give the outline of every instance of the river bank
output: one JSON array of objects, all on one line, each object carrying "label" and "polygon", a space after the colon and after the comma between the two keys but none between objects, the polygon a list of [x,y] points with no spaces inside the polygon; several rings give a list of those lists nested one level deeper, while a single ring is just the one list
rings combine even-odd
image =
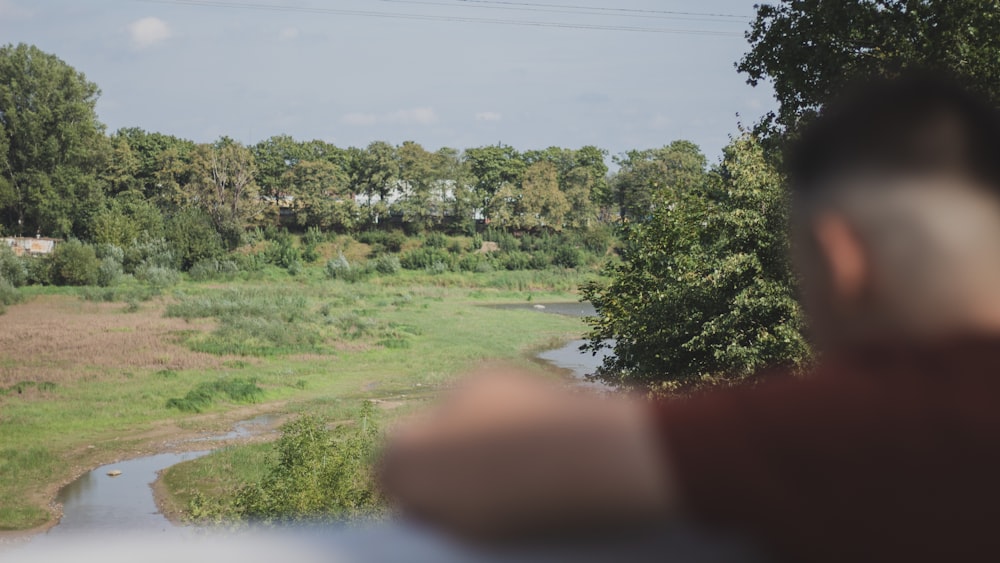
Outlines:
[{"label": "river bank", "polygon": [[[62,386],[42,397],[5,403],[5,420],[0,422],[0,435],[10,435],[9,448],[55,448],[52,472],[60,477],[47,479],[26,474],[18,481],[5,484],[27,494],[19,496],[19,503],[46,508],[45,523],[25,529],[0,532],[0,543],[19,542],[50,529],[63,516],[56,497],[59,490],[94,468],[161,453],[182,453],[206,449],[200,439],[230,429],[237,423],[264,413],[291,415],[320,408],[331,413],[348,412],[363,399],[381,399],[392,407],[405,395],[410,400],[425,396],[483,357],[522,361],[521,351],[536,349],[539,342],[562,341],[580,330],[578,322],[552,315],[526,315],[513,312],[498,312],[482,306],[482,290],[432,288],[413,292],[384,313],[385,322],[412,330],[409,348],[355,348],[333,356],[303,356],[227,361],[223,371],[253,373],[263,385],[270,400],[256,405],[221,405],[204,414],[163,413],[163,398],[181,392],[195,380],[220,376],[205,370],[167,372],[160,370],[140,378],[127,372],[111,381]],[[22,432],[12,434],[12,420],[24,419],[31,404],[43,407],[37,414],[60,410],[60,415],[45,419],[56,440],[34,430],[38,425],[21,425]],[[115,417],[113,424],[94,419],[92,414],[113,414],[120,400],[127,400],[131,405]],[[73,314],[82,309],[92,313],[94,308],[66,296],[59,302]],[[214,447],[266,439],[242,436],[215,443]],[[97,385],[101,393],[80,393]],[[382,298],[383,293],[373,291],[369,299]],[[108,398],[107,393],[122,395],[122,399]],[[91,422],[84,431],[80,418]],[[73,417],[70,427],[60,424]],[[275,419],[271,430],[281,424]],[[111,310],[101,314],[122,314]],[[90,404],[85,412],[78,407]]]}]

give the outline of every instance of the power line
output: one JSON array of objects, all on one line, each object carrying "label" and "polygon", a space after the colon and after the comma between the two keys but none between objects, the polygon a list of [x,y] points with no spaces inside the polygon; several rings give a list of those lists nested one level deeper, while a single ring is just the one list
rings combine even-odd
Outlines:
[{"label": "power line", "polygon": [[378,0],[387,3],[424,5],[450,7],[464,7],[468,8],[565,14],[574,15],[586,15],[652,19],[709,22],[731,24],[743,24],[749,17],[731,15],[690,12],[680,12],[656,10],[638,10],[611,8],[526,3],[514,2],[494,2],[483,0],[458,0],[454,2],[419,0]]},{"label": "power line", "polygon": [[505,0],[455,0],[459,2],[473,4],[497,4],[513,6],[544,7],[591,10],[605,12],[633,13],[638,14],[658,14],[711,17],[718,18],[736,18],[745,21],[750,19],[750,16],[722,13],[693,12],[649,9],[619,8],[571,5],[530,3]]},{"label": "power line", "polygon": [[569,29],[669,34],[716,36],[741,36],[742,33],[725,31],[688,29],[678,29],[602,24],[593,24],[485,18],[405,13],[288,6],[242,2],[224,2],[216,0],[134,0],[141,2],[174,5],[236,9],[249,9],[282,12],[289,12],[408,20],[490,24]]}]

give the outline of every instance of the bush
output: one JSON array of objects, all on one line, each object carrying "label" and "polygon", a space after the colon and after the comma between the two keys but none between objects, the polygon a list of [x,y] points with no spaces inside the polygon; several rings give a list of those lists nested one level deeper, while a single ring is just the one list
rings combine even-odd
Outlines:
[{"label": "bush", "polygon": [[481,264],[486,263],[486,260],[478,254],[467,254],[460,257],[456,263],[458,271],[469,272],[477,272]]},{"label": "bush", "polygon": [[374,268],[376,272],[385,275],[392,275],[397,273],[401,268],[401,263],[399,258],[394,255],[382,255],[374,260]]},{"label": "bush", "polygon": [[423,247],[406,252],[400,257],[400,261],[403,268],[414,270],[428,269],[436,263],[442,263],[450,267],[452,255],[444,249],[440,248]]},{"label": "bush", "polygon": [[582,252],[577,248],[570,246],[562,246],[556,250],[556,251],[552,261],[555,265],[567,268],[574,268],[578,267],[584,263],[584,257]]},{"label": "bush", "polygon": [[13,250],[5,244],[0,244],[0,277],[15,287],[19,287],[27,284],[29,279],[28,270],[23,260],[14,254]]},{"label": "bush", "polygon": [[22,257],[21,262],[24,267],[27,274],[27,284],[47,285],[52,283],[51,274],[51,262],[50,257]]},{"label": "bush", "polygon": [[326,241],[327,239],[326,235],[317,227],[309,227],[302,237],[302,242],[304,246],[310,246],[314,247]]},{"label": "bush", "polygon": [[532,258],[530,254],[520,251],[516,251],[500,255],[497,259],[499,265],[505,269],[511,271],[531,269],[531,262]]},{"label": "bush", "polygon": [[214,279],[232,279],[236,274],[240,272],[240,266],[235,259],[230,259],[221,260],[213,258],[208,259],[204,259],[194,264],[188,272],[189,277],[195,281],[206,281]]},{"label": "bush", "polygon": [[66,242],[57,244],[53,252],[50,256],[50,275],[52,283],[59,285],[69,285],[80,286],[97,284],[99,275],[100,263],[92,246],[86,245],[76,240],[71,240]]},{"label": "bush", "polygon": [[335,279],[341,279],[352,269],[350,264],[342,253],[336,258],[332,259],[327,262],[325,270],[328,278]]},{"label": "bush", "polygon": [[174,250],[166,240],[161,238],[146,240],[124,249],[123,266],[125,272],[134,274],[140,269],[145,267],[178,268],[181,263],[177,258]]},{"label": "bush", "polygon": [[446,248],[448,244],[448,240],[443,234],[439,233],[431,233],[426,236],[424,242],[424,247],[435,248]]},{"label": "bush", "polygon": [[0,312],[5,311],[6,307],[23,301],[23,295],[8,281],[6,279],[0,278]]},{"label": "bush", "polygon": [[386,250],[393,253],[397,253],[401,252],[403,247],[407,241],[407,238],[403,232],[399,231],[393,231],[388,233],[383,243]]},{"label": "bush", "polygon": [[100,260],[98,271],[97,284],[103,287],[110,287],[118,284],[123,276],[123,269],[121,263],[116,260],[112,257],[108,256]]},{"label": "bush", "polygon": [[222,256],[225,250],[225,242],[207,215],[194,209],[186,209],[173,216],[167,224],[166,236],[175,257],[179,263],[170,264],[175,268],[187,269],[199,261],[206,258],[216,258]]},{"label": "bush", "polygon": [[235,402],[248,403],[256,402],[263,394],[263,389],[258,386],[255,379],[233,378],[201,383],[181,398],[170,398],[166,404],[166,408],[175,408],[183,412],[201,412],[219,398],[224,396]]},{"label": "bush", "polygon": [[180,272],[174,269],[154,266],[140,268],[135,274],[136,279],[147,283],[151,286],[158,289],[163,289],[177,284],[180,280]]},{"label": "bush", "polygon": [[237,514],[247,520],[268,523],[301,520],[358,518],[378,515],[383,505],[374,477],[374,462],[379,450],[381,434],[377,424],[377,412],[372,403],[366,402],[353,425],[343,425],[331,432],[325,419],[313,416],[302,417],[284,426],[277,444],[278,458],[261,482],[245,486],[239,490],[232,504]]}]

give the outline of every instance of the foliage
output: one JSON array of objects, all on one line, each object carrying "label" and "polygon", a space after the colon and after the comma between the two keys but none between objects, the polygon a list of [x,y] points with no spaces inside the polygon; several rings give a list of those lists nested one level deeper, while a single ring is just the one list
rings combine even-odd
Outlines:
[{"label": "foliage", "polygon": [[793,278],[786,260],[786,201],[781,177],[765,162],[761,145],[746,135],[726,147],[724,161],[714,169],[704,183],[675,192],[670,205],[658,206],[648,223],[631,225],[625,232],[622,263],[608,267],[610,283],[591,283],[583,289],[598,311],[590,320],[587,349],[613,348],[615,354],[606,358],[597,378],[617,386],[638,386],[661,390],[675,390],[693,387],[714,379],[739,380],[768,365],[799,365],[809,354],[801,332],[802,319],[794,297]]},{"label": "foliage", "polygon": [[93,247],[76,240],[71,240],[57,245],[48,259],[50,266],[50,282],[57,285],[94,285],[98,282],[100,265]]},{"label": "foliage", "polygon": [[169,399],[166,404],[166,408],[174,408],[184,412],[201,412],[210,406],[221,397],[225,397],[235,402],[246,403],[255,403],[263,396],[263,391],[254,379],[232,378],[200,383],[183,397]]},{"label": "foliage", "polygon": [[0,278],[6,281],[13,286],[18,287],[25,285],[28,281],[28,270],[23,260],[15,255],[14,251],[10,247],[5,244],[0,244]]},{"label": "foliage", "polygon": [[314,416],[303,416],[283,427],[277,446],[278,458],[262,481],[243,487],[237,494],[233,504],[237,514],[250,521],[268,523],[306,520],[355,518],[373,515],[382,509],[383,503],[375,484],[373,466],[380,441],[380,433],[373,404],[366,401],[353,426],[342,427],[335,431],[328,430],[326,419]]},{"label": "foliage", "polygon": [[855,78],[895,74],[903,69],[917,67],[944,70],[962,77],[969,86],[1000,104],[1000,68],[996,63],[1000,45],[1000,18],[996,18],[996,3],[977,0],[847,0],[836,2],[813,0],[783,0],[757,6],[756,18],[747,36],[752,49],[739,61],[737,68],[752,86],[764,82],[773,85],[780,110],[766,114],[759,125],[759,134],[792,131],[800,121],[811,116],[846,83]]},{"label": "foliage", "polygon": [[385,275],[392,275],[398,273],[401,268],[401,262],[398,256],[388,254],[377,257],[373,262],[374,270],[380,274]]},{"label": "foliage", "polygon": [[92,217],[102,206],[103,195],[97,172],[107,148],[107,142],[94,109],[100,90],[83,75],[55,56],[27,44],[0,46],[0,220],[17,234],[33,234],[40,232],[62,237],[86,233]]}]

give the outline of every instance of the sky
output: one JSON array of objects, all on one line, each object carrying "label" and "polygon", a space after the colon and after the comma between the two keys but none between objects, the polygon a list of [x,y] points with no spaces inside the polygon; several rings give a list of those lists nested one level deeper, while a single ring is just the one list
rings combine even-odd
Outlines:
[{"label": "sky", "polygon": [[209,143],[223,134],[248,144],[283,133],[300,140],[320,139],[341,146],[364,146],[377,139],[397,144],[410,139],[432,150],[444,146],[463,148],[503,143],[521,150],[596,145],[615,155],[631,149],[657,148],[679,138],[694,141],[714,161],[741,123],[748,126],[776,105],[768,86],[749,87],[733,65],[748,48],[744,35],[754,12],[754,0],[225,0],[0,0],[0,43],[29,43],[62,58],[102,88],[96,111],[110,131],[133,126]]}]

